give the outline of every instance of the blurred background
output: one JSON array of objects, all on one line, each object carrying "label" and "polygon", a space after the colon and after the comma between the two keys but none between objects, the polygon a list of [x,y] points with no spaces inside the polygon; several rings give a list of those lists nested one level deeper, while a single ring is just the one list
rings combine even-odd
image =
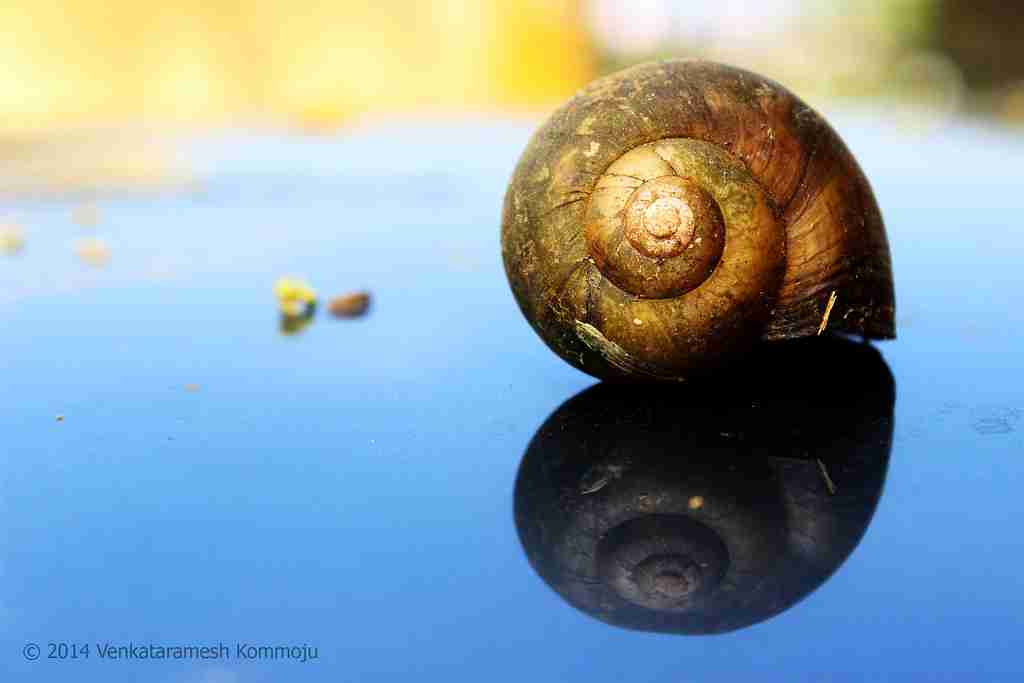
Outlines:
[{"label": "blurred background", "polygon": [[398,112],[543,111],[596,75],[640,60],[668,56],[700,56],[747,66],[785,83],[808,98],[893,98],[942,109],[981,112],[1010,121],[1024,119],[1024,18],[1015,3],[996,0],[764,0],[760,2],[677,0],[300,0],[186,0],[159,6],[125,0],[5,1],[0,7],[4,38],[0,46],[0,127],[9,134],[72,126],[139,120],[207,124],[257,120],[316,129],[337,127],[361,117]]},{"label": "blurred background", "polygon": [[[782,82],[814,105],[837,101],[867,102],[913,110],[911,125],[933,125],[955,115],[984,116],[1012,126],[1024,122],[1024,18],[1015,3],[998,0],[763,0],[759,2],[683,0],[292,0],[189,0],[155,5],[127,0],[3,0],[0,6],[0,160],[22,165],[1,175],[8,188],[44,184],[95,184],[101,175],[119,183],[145,182],[167,171],[166,164],[136,138],[120,148],[84,146],[80,132],[109,133],[110,128],[269,126],[329,133],[388,116],[445,117],[468,114],[542,114],[593,77],[638,61],[667,56],[699,56],[744,66]],[[77,151],[74,168],[55,163],[51,144],[62,139]]]}]

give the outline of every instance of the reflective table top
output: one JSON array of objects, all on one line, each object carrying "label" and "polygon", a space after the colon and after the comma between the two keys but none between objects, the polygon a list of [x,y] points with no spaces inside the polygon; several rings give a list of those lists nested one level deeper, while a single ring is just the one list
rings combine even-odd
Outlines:
[{"label": "reflective table top", "polygon": [[[531,126],[496,122],[397,124],[327,139],[239,132],[182,143],[200,181],[196,188],[105,195],[95,200],[95,225],[83,228],[72,219],[82,197],[8,199],[1,209],[24,230],[24,248],[0,258],[0,504],[0,680],[188,682],[482,680],[506,681],[905,680],[1015,680],[1024,670],[1024,551],[1018,522],[1024,515],[1024,364],[1021,353],[1024,194],[1018,167],[1024,141],[963,123],[924,133],[893,132],[879,118],[840,117],[837,125],[872,181],[889,230],[898,299],[898,340],[874,345],[829,337],[759,350],[747,374],[669,392],[600,386],[551,355],[523,320],[508,289],[499,257],[498,226],[503,187]],[[336,321],[322,307],[304,324],[282,324],[271,288],[285,274],[303,278],[323,297],[364,289],[373,297],[366,316]],[[82,260],[81,239],[102,239],[101,259]]]}]

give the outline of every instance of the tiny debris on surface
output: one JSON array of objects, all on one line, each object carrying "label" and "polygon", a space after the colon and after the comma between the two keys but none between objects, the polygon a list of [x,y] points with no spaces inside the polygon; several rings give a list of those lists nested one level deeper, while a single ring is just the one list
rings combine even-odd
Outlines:
[{"label": "tiny debris on surface", "polygon": [[980,406],[971,411],[971,425],[974,431],[981,435],[990,435],[1009,434],[1015,431],[1018,424],[1024,416],[1024,411],[1014,407],[1006,406]]},{"label": "tiny debris on surface", "polygon": [[24,246],[24,238],[22,230],[19,226],[12,224],[4,224],[0,223],[0,253],[11,255],[18,253]]},{"label": "tiny debris on surface", "polygon": [[606,486],[612,480],[612,474],[603,471],[598,473],[588,472],[581,482],[579,489],[581,495],[588,495],[597,492]]},{"label": "tiny debris on surface", "polygon": [[581,495],[588,495],[597,492],[603,488],[614,479],[621,478],[626,469],[628,462],[600,462],[592,466],[582,477],[578,488]]},{"label": "tiny debris on surface", "polygon": [[200,385],[194,383],[184,384],[184,390],[187,392],[192,392],[192,393],[200,391]]},{"label": "tiny debris on surface", "polygon": [[697,495],[690,498],[688,502],[688,507],[692,510],[696,510],[702,508],[704,504],[704,500],[702,496]]},{"label": "tiny debris on surface", "polygon": [[819,336],[824,332],[827,326],[830,315],[834,305],[836,303],[838,296],[837,291],[833,290],[828,301],[824,312],[823,317],[816,334]]},{"label": "tiny debris on surface", "polygon": [[297,315],[292,315],[282,312],[279,322],[279,331],[282,336],[296,336],[300,334],[310,325],[313,320],[316,308],[315,304],[309,306],[306,310]]},{"label": "tiny debris on surface", "polygon": [[309,313],[315,306],[317,299],[317,295],[314,289],[301,279],[288,277],[282,277],[276,281],[273,288],[281,312],[284,316],[297,318]]},{"label": "tiny debris on surface", "polygon": [[830,476],[824,463],[820,459],[816,459],[825,484],[830,495],[835,495],[837,489],[836,488]]},{"label": "tiny debris on surface", "polygon": [[107,265],[110,260],[110,251],[108,246],[101,240],[97,238],[88,238],[78,242],[76,248],[76,252],[80,260],[85,264],[96,267],[102,267]]},{"label": "tiny debris on surface", "polygon": [[369,292],[354,292],[336,297],[331,300],[328,305],[329,312],[336,318],[352,318],[359,317],[365,314],[369,307],[371,298]]},{"label": "tiny debris on surface", "polygon": [[56,422],[63,422],[64,420],[64,415],[60,414],[55,416],[57,417],[55,418]]}]

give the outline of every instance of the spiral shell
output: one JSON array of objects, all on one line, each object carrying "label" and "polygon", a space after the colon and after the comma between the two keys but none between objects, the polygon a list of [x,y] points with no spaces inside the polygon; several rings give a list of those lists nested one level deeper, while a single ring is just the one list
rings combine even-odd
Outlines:
[{"label": "spiral shell", "polygon": [[702,61],[670,61],[638,66],[594,82],[556,112],[533,136],[509,183],[503,212],[502,245],[506,271],[520,309],[547,344],[572,365],[601,378],[682,379],[716,368],[762,339],[778,339],[816,334],[824,318],[832,319],[827,328],[877,339],[894,337],[894,310],[889,253],[883,224],[868,183],[843,143],[823,119],[778,84],[745,71]]},{"label": "spiral shell", "polygon": [[[515,490],[515,520],[525,554],[536,573],[570,605],[609,624],[634,629],[693,635],[733,631],[767,619],[785,610],[822,584],[853,552],[871,520],[884,484],[892,439],[895,388],[891,374],[878,352],[869,345],[835,337],[824,340],[793,340],[761,346],[746,365],[708,382],[697,381],[684,386],[622,387],[601,383],[564,402],[537,431],[522,460]],[[830,383],[821,384],[819,367],[835,362]]]}]

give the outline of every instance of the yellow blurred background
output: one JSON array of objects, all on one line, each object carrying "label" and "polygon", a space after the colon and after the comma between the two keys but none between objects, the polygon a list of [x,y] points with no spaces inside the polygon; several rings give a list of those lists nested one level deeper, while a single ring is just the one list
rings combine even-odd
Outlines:
[{"label": "yellow blurred background", "polygon": [[1024,22],[1013,3],[991,0],[611,0],[315,0],[182,0],[167,4],[119,0],[0,0],[0,133],[135,122],[222,124],[241,120],[328,128],[384,112],[545,111],[597,74],[651,57],[699,56],[735,63],[775,78],[812,100],[818,97],[886,97],[915,101],[946,110],[969,106],[1019,119],[1024,91],[1024,52],[1019,41]]},{"label": "yellow blurred background", "polygon": [[166,5],[131,0],[0,0],[0,196],[29,192],[148,185],[181,179],[172,159],[152,145],[155,130],[254,127],[329,132],[386,116],[419,118],[476,115],[541,115],[595,76],[647,59],[680,56],[709,58],[747,68],[780,81],[815,106],[867,103],[875,116],[932,130],[951,119],[979,115],[1010,123],[1024,122],[1024,18],[1014,4],[995,0],[477,0],[182,0]]},{"label": "yellow blurred background", "polygon": [[21,131],[140,118],[151,121],[216,123],[260,116],[312,126],[332,126],[364,114],[384,111],[540,108],[560,99],[594,75],[595,61],[579,2],[572,0],[349,0],[334,3],[305,0],[179,0],[173,4],[141,3],[134,0],[44,0],[29,3],[4,0],[0,7],[0,130]]}]

